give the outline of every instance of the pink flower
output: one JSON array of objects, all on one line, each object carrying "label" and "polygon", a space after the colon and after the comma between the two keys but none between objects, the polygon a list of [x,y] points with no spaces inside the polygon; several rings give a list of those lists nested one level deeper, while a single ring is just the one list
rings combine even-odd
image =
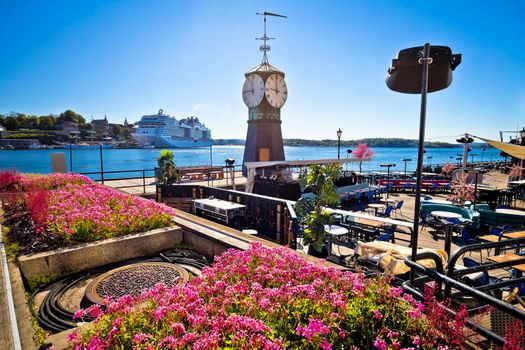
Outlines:
[{"label": "pink flower", "polygon": [[323,350],[331,350],[332,348],[332,344],[325,339],[323,340],[322,341],[320,345]]},{"label": "pink flower", "polygon": [[417,335],[413,337],[413,339],[412,344],[417,345],[419,345],[421,343],[421,339],[419,335]]},{"label": "pink flower", "polygon": [[84,313],[84,309],[78,309],[73,315],[73,320],[77,320],[82,319]]},{"label": "pink flower", "polygon": [[387,350],[387,347],[386,342],[385,342],[378,337],[377,336],[373,344],[376,349],[385,350]]},{"label": "pink flower", "polygon": [[383,316],[378,310],[374,310],[374,317],[375,319],[379,319],[383,318]]}]

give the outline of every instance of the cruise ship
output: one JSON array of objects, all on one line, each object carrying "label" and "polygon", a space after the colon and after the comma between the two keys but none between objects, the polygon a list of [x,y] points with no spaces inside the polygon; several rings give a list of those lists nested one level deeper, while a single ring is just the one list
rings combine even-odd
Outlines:
[{"label": "cruise ship", "polygon": [[195,117],[191,117],[179,120],[165,113],[160,109],[157,114],[149,115],[144,115],[137,124],[137,128],[132,136],[142,147],[171,148],[184,148],[207,147],[211,146],[212,142],[210,129],[209,129]]}]

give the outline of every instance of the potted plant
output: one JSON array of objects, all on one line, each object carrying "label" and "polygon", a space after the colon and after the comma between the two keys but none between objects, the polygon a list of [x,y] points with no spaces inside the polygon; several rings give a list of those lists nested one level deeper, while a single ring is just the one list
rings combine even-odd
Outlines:
[{"label": "potted plant", "polygon": [[340,175],[342,167],[338,164],[332,164],[330,165],[313,165],[299,177],[299,183],[303,192],[308,188],[313,193],[313,198],[301,198],[296,204],[295,208],[304,232],[303,239],[303,244],[309,245],[309,253],[316,256],[322,257],[326,257],[328,252],[326,245],[326,236],[325,225],[330,225],[332,222],[332,218],[329,212],[324,209],[325,206],[335,205],[339,204],[339,198],[336,191],[335,181]]},{"label": "potted plant", "polygon": [[156,171],[157,173],[158,181],[163,184],[172,184],[179,180],[179,175],[175,168],[174,157],[173,152],[168,150],[162,150],[157,160],[157,167]]},{"label": "potted plant", "polygon": [[467,181],[468,175],[466,172],[465,174],[458,176],[458,182],[453,188],[453,193],[448,199],[459,205],[463,205],[467,201],[474,202],[477,196],[475,189],[473,185]]}]

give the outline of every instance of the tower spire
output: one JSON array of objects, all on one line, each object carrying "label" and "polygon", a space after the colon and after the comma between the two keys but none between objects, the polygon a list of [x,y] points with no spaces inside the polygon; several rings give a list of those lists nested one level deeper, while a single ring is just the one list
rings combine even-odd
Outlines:
[{"label": "tower spire", "polygon": [[276,39],[274,38],[268,37],[266,34],[266,23],[267,21],[266,16],[272,16],[286,18],[288,17],[283,15],[267,12],[266,11],[262,13],[256,13],[256,15],[262,15],[264,18],[264,33],[262,37],[258,38],[255,39],[258,40],[262,40],[264,44],[260,46],[260,51],[264,52],[263,53],[263,56],[262,63],[269,63],[268,61],[267,52],[271,50],[270,44],[268,46],[267,41]]}]

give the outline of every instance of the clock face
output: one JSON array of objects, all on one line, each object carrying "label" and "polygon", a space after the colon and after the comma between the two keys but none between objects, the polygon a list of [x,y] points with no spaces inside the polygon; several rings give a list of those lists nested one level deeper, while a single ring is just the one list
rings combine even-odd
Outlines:
[{"label": "clock face", "polygon": [[243,99],[245,103],[249,108],[253,108],[259,105],[262,100],[264,96],[264,83],[261,77],[256,74],[252,74],[247,77],[244,83],[242,93]]},{"label": "clock face", "polygon": [[287,97],[287,87],[284,78],[280,75],[276,74],[272,74],[267,78],[265,85],[265,95],[267,100],[273,108],[281,108],[286,101]]}]

